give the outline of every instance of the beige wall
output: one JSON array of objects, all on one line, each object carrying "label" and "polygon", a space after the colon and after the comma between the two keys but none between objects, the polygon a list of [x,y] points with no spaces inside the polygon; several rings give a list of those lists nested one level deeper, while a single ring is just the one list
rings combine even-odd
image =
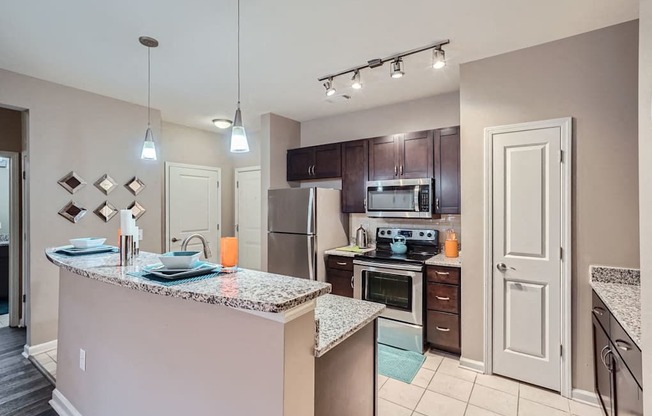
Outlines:
[{"label": "beige wall", "polygon": [[[43,253],[45,248],[66,243],[69,238],[84,236],[104,236],[115,242],[118,225],[117,216],[109,223],[102,222],[92,211],[106,199],[119,208],[123,208],[136,199],[148,210],[138,222],[144,230],[143,250],[159,251],[161,247],[162,162],[141,161],[139,157],[146,126],[146,109],[140,106],[10,72],[0,69],[0,105],[28,110],[29,201],[30,276],[26,286],[28,295],[28,344],[35,345],[56,339],[58,316],[58,270],[47,261]],[[72,170],[78,172],[89,184],[73,196],[57,184],[57,180]],[[78,224],[71,223],[56,213],[71,199],[90,210]],[[121,186],[107,197],[92,185],[104,172],[110,174]],[[139,176],[148,187],[135,198],[122,185],[135,175]],[[154,109],[152,113],[152,125],[156,139],[160,139],[160,113]]]},{"label": "beige wall", "polygon": [[[644,384],[649,385],[652,374],[652,258],[650,254],[652,250],[652,206],[652,0],[641,0],[640,5],[639,62],[639,166],[640,228],[641,276],[642,287],[641,298],[642,314],[643,370]],[[647,387],[644,391],[645,414],[652,414],[652,388]]]},{"label": "beige wall", "polygon": [[591,324],[590,318],[591,294],[588,269],[591,264],[631,267],[639,266],[638,225],[637,115],[638,23],[634,21],[554,42],[470,63],[461,66],[462,185],[462,218],[464,233],[464,261],[462,285],[462,355],[468,359],[483,360],[483,129],[492,126],[570,116],[574,118],[573,157],[573,277],[573,387],[593,391],[592,377]]},{"label": "beige wall", "polygon": [[235,235],[234,224],[235,219],[234,206],[234,168],[260,165],[260,150],[256,132],[247,131],[250,148],[250,153],[230,153],[230,135],[201,130],[172,123],[164,122],[162,128],[160,158],[165,161],[221,168],[222,181],[221,186],[222,205],[221,226],[223,237]]}]

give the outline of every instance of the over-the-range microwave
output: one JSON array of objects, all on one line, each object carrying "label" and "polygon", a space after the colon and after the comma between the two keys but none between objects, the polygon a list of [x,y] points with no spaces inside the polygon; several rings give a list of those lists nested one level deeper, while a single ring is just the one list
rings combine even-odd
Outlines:
[{"label": "over-the-range microwave", "polygon": [[424,178],[422,179],[408,179],[373,181],[368,181],[366,187],[366,196],[365,203],[367,216],[372,217],[399,218],[432,218],[433,199],[434,187],[434,179],[430,178]]}]

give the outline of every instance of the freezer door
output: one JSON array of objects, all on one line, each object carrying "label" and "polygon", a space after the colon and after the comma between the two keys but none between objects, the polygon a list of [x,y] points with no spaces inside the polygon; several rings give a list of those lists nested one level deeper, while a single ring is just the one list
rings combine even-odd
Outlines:
[{"label": "freezer door", "polygon": [[316,270],[315,236],[302,234],[268,233],[268,271],[274,273],[313,280],[315,280]]},{"label": "freezer door", "polygon": [[292,188],[288,189],[268,190],[268,232],[276,232],[300,234],[315,234],[315,188]]}]

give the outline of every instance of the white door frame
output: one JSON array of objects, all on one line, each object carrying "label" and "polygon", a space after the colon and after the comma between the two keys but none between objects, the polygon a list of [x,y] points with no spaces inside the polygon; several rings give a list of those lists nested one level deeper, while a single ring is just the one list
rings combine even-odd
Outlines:
[{"label": "white door frame", "polygon": [[[239,224],[239,204],[237,194],[238,196],[238,182],[237,177],[238,173],[253,171],[261,171],[261,166],[251,166],[249,167],[235,168],[234,173],[234,196],[235,201],[234,210],[235,210],[234,215],[234,224],[237,228]],[[236,228],[235,233],[237,233],[240,231]]]},{"label": "white door frame", "polygon": [[485,128],[484,133],[484,147],[485,163],[484,176],[485,180],[484,189],[484,238],[484,302],[485,306],[484,335],[484,367],[486,375],[493,373],[493,252],[493,136],[496,134],[526,130],[558,127],[561,131],[561,212],[561,242],[562,246],[561,273],[561,338],[562,346],[561,369],[561,395],[570,399],[572,392],[572,356],[571,343],[572,339],[571,330],[572,274],[571,225],[572,213],[571,209],[572,173],[571,165],[572,159],[572,117],[563,118],[493,127]]},{"label": "white door frame", "polygon": [[166,251],[170,251],[170,219],[169,215],[170,211],[170,169],[173,167],[207,170],[217,172],[218,176],[218,203],[219,207],[218,228],[218,243],[221,236],[222,209],[221,205],[222,203],[221,168],[217,167],[197,165],[188,164],[164,161],[165,177],[165,237],[165,242],[164,246]]},{"label": "white door frame", "polygon": [[12,152],[0,151],[0,157],[6,158],[10,160],[9,169],[9,184],[10,188],[9,203],[10,216],[9,221],[9,247],[8,251],[9,257],[9,278],[8,282],[9,298],[9,326],[19,326],[20,322],[19,315],[22,303],[20,299],[19,289],[20,285],[20,275],[21,259],[19,258],[20,248],[20,237],[19,233],[20,227],[20,172],[20,153],[16,152]]}]

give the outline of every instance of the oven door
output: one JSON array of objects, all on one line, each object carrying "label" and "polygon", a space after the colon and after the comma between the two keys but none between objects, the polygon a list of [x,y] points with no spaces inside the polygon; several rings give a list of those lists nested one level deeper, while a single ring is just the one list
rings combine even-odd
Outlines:
[{"label": "oven door", "polygon": [[391,319],[415,325],[423,325],[423,279],[422,266],[407,264],[396,264],[371,262],[360,260],[354,260],[354,298],[384,304],[388,306],[381,316]]}]

